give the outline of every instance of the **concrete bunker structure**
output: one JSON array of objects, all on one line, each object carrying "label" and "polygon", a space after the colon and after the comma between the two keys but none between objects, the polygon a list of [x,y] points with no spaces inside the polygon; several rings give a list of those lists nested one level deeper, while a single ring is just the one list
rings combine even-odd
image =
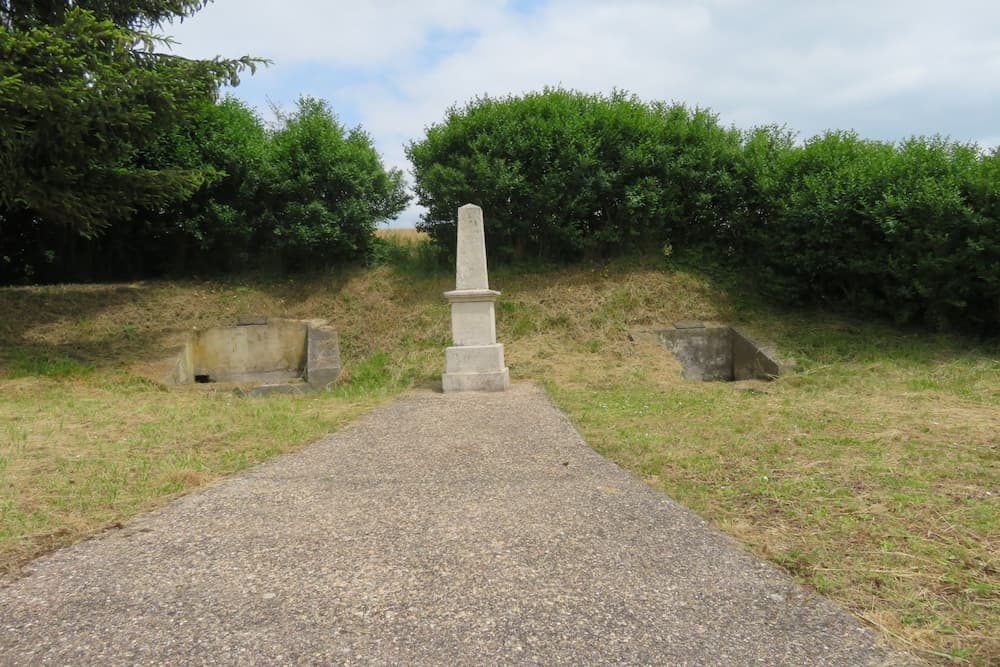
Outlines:
[{"label": "concrete bunker structure", "polygon": [[771,380],[790,371],[791,363],[779,359],[774,350],[758,344],[736,329],[728,326],[707,326],[697,321],[682,321],[674,324],[673,328],[652,331],[659,343],[676,356],[683,369],[682,374],[685,379],[710,381]]},{"label": "concrete bunker structure", "polygon": [[172,374],[172,380],[178,384],[218,382],[255,385],[247,392],[253,396],[277,392],[286,393],[303,393],[324,388],[336,380],[341,368],[338,333],[323,320],[268,320],[262,317],[243,317],[237,326],[194,330],[189,335]]}]

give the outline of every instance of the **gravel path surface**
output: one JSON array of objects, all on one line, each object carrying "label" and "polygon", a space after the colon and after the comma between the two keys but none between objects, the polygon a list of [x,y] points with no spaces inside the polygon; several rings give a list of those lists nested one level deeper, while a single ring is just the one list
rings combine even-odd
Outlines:
[{"label": "gravel path surface", "polygon": [[407,664],[916,665],[914,658],[890,652],[855,619],[745,552],[700,519],[594,453],[536,386],[520,383],[502,394],[449,394],[415,391],[300,453],[279,458],[186,497],[117,529],[35,561],[25,577],[4,581],[0,590],[0,664],[107,665],[166,664]]}]

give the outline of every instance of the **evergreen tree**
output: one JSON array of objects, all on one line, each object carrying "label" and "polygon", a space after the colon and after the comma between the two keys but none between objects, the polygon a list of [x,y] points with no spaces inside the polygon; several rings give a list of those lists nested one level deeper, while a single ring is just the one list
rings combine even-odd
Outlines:
[{"label": "evergreen tree", "polygon": [[262,62],[253,58],[193,60],[155,50],[170,41],[154,32],[166,22],[191,16],[207,3],[202,0],[0,0],[0,239],[27,238],[40,228],[58,224],[72,233],[91,237],[107,226],[127,220],[138,208],[157,209],[181,201],[197,189],[206,175],[197,167],[169,165],[155,168],[140,165],[134,157],[167,130],[201,114],[206,101],[214,100],[221,84],[237,85],[239,73]]}]

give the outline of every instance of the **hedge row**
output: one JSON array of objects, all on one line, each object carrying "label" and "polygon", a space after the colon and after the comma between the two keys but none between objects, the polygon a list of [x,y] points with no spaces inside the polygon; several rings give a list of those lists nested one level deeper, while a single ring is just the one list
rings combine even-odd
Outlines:
[{"label": "hedge row", "polygon": [[576,259],[580,257],[639,250],[660,245],[667,239],[686,238],[699,228],[716,226],[731,205],[732,176],[740,151],[739,133],[721,128],[713,115],[701,110],[689,110],[682,105],[647,104],[618,92],[606,97],[550,88],[541,93],[500,99],[478,98],[462,108],[450,109],[443,123],[429,127],[425,138],[406,147],[414,168],[416,196],[428,210],[420,226],[441,244],[453,243],[456,207],[473,201],[489,212],[488,232],[491,249],[506,258]]},{"label": "hedge row", "polygon": [[733,217],[743,244],[737,246],[739,262],[761,270],[761,277],[788,302],[829,302],[887,316],[899,322],[988,334],[1000,334],[1000,154],[984,155],[978,147],[934,138],[913,138],[896,144],[862,140],[852,133],[830,132],[797,146],[760,130],[745,143],[745,154],[750,166],[746,193],[757,206]]},{"label": "hedge row", "polygon": [[425,138],[408,146],[419,202],[428,209],[419,226],[445,247],[454,242],[454,212],[462,203],[478,203],[487,211],[490,252],[498,261],[535,258],[570,261],[583,257],[641,251],[665,246],[710,248],[719,259],[745,268],[765,290],[788,302],[833,304],[889,317],[900,323],[916,323],[989,335],[1000,334],[1000,155],[935,137],[892,143],[864,140],[849,132],[829,132],[797,146],[790,131],[768,126],[745,132],[721,127],[713,114],[678,104],[647,103],[620,93],[600,97],[557,88],[519,97],[481,98],[447,111],[444,121],[428,128]]}]

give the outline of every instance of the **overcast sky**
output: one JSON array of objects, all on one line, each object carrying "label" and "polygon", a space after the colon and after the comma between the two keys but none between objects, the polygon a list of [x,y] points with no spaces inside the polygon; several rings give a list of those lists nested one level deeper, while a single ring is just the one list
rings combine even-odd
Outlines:
[{"label": "overcast sky", "polygon": [[[327,99],[341,121],[350,127],[359,124],[372,135],[385,163],[409,171],[402,145],[423,135],[424,127],[441,120],[447,107],[482,94],[500,96],[538,90],[548,84],[603,94],[617,87],[649,100],[677,101],[714,110],[724,125],[785,124],[804,139],[829,129],[854,129],[865,137],[890,140],[935,133],[991,147],[1000,145],[1000,3],[995,0],[704,0],[700,2],[673,0],[353,0],[218,0],[184,22],[164,27],[179,43],[173,51],[191,57],[255,55],[274,62],[231,91],[270,118],[269,103],[290,109],[301,94]],[[418,212],[411,208],[395,225],[412,226]]]}]

